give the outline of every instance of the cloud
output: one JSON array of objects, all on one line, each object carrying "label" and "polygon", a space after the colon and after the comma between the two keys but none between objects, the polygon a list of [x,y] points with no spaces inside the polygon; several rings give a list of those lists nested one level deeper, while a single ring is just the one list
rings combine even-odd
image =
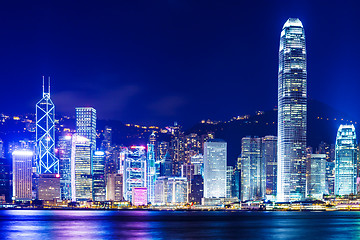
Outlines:
[{"label": "cloud", "polygon": [[187,99],[181,96],[166,96],[148,105],[148,109],[155,112],[156,113],[161,116],[168,117],[179,115],[178,114],[179,109],[187,104]]},{"label": "cloud", "polygon": [[84,91],[66,91],[60,92],[53,94],[52,98],[58,112],[64,113],[72,115],[75,113],[75,107],[88,106],[94,107],[97,111],[99,117],[104,118],[117,119],[125,110],[128,106],[130,101],[141,92],[140,87],[135,85],[126,85],[110,90],[105,90],[101,89],[89,91],[88,90]]}]

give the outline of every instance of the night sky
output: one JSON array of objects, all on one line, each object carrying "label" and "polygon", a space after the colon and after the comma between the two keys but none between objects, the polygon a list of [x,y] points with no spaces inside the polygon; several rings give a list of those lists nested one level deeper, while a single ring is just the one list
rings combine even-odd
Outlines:
[{"label": "night sky", "polygon": [[257,110],[271,110],[277,103],[278,47],[282,26],[289,17],[298,17],[303,23],[306,33],[308,69],[308,94],[310,98],[323,102],[350,115],[356,120],[360,119],[359,95],[360,85],[360,23],[358,2],[343,1],[287,1],[169,1],[46,1],[42,3],[35,1],[1,1],[0,8],[0,76],[1,81],[0,112],[11,113],[35,113],[35,103],[41,98],[42,75],[52,77],[52,98],[56,106],[56,113],[75,115],[74,107],[91,106],[96,107],[99,118],[120,120],[126,123],[168,125],[176,121],[188,127],[203,119],[226,120],[234,116],[253,113]]}]

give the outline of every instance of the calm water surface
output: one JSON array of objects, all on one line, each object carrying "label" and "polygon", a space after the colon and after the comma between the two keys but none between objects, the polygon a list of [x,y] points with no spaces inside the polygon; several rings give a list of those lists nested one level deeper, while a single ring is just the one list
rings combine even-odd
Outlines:
[{"label": "calm water surface", "polygon": [[80,211],[58,210],[54,211],[38,210],[1,210],[0,215],[0,239],[16,239],[20,240],[31,239],[151,239],[283,239],[360,239],[360,212],[202,212],[142,211]]}]

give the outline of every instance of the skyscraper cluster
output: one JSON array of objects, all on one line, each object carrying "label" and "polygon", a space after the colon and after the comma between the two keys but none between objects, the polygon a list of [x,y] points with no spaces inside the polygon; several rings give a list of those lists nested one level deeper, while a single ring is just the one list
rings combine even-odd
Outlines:
[{"label": "skyscraper cluster", "polygon": [[[241,138],[240,154],[235,166],[228,165],[228,142],[216,138],[212,132],[196,132],[186,133],[177,123],[162,130],[156,129],[150,132],[146,143],[127,146],[114,144],[112,127],[108,126],[101,130],[97,129],[96,110],[92,107],[75,107],[75,129],[67,129],[56,133],[55,106],[50,97],[50,80],[43,80],[43,97],[36,105],[36,140],[24,140],[21,147],[12,149],[12,199],[18,201],[26,201],[35,199],[48,201],[89,202],[130,202],[133,206],[152,205],[161,206],[165,205],[190,204],[214,205],[228,202],[266,200],[281,202],[301,201],[307,199],[322,199],[324,195],[349,195],[358,193],[359,180],[358,146],[354,125],[341,125],[338,130],[335,144],[321,143],[315,150],[307,146],[307,71],[305,33],[301,21],[296,18],[289,18],[283,26],[280,37],[278,80],[278,121],[277,136],[268,135],[263,137],[247,136]],[[0,159],[0,173],[10,178],[10,165]],[[0,200],[8,201],[5,188],[9,187],[4,181],[4,189],[0,188]],[[167,137],[159,136],[165,132]]]}]

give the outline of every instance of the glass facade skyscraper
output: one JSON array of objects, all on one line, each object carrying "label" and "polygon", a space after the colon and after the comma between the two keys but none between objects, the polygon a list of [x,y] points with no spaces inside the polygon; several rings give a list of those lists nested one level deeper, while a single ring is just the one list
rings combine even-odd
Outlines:
[{"label": "glass facade skyscraper", "polygon": [[358,153],[356,136],[355,127],[352,125],[340,125],[337,133],[335,151],[335,195],[341,195],[356,194],[357,192],[356,184],[357,176],[357,157]]},{"label": "glass facade skyscraper", "polygon": [[96,150],[96,111],[94,108],[90,107],[80,107],[76,108],[76,132],[78,135],[86,138],[89,139],[92,146],[92,150]]},{"label": "glass facade skyscraper", "polygon": [[59,162],[55,155],[55,106],[52,101],[50,97],[50,78],[48,81],[48,86],[46,91],[44,87],[45,81],[43,77],[43,96],[41,100],[36,104],[36,156],[37,154],[36,162],[36,166],[37,174],[48,174],[50,173],[55,174],[59,172]]},{"label": "glass facade skyscraper", "polygon": [[218,139],[213,139],[206,142],[204,146],[204,198],[226,198],[226,180],[227,158],[227,144],[225,141]]},{"label": "glass facade skyscraper", "polygon": [[290,201],[303,199],[305,197],[306,183],[306,146],[307,112],[307,80],[306,57],[305,35],[303,26],[300,20],[296,18],[289,18],[284,25],[281,33],[279,55],[278,90],[278,161],[277,194],[277,201]]}]

